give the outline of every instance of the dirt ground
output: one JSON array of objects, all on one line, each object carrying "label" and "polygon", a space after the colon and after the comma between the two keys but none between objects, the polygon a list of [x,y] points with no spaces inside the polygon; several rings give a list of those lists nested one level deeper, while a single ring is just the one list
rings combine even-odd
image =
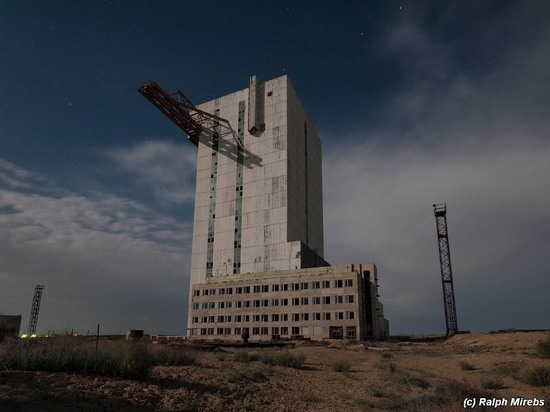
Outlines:
[{"label": "dirt ground", "polygon": [[[386,342],[345,345],[337,343],[331,347],[300,344],[288,353],[306,356],[303,369],[266,365],[261,361],[237,362],[234,348],[198,353],[195,366],[155,367],[147,380],[139,381],[73,374],[12,371],[0,371],[0,411],[258,411],[362,411],[366,410],[447,411],[462,411],[465,398],[474,398],[477,403],[475,410],[479,410],[479,399],[505,399],[510,404],[512,398],[545,400],[545,406],[499,407],[503,411],[550,411],[550,386],[534,387],[524,383],[525,375],[536,366],[550,366],[550,360],[536,357],[536,344],[548,337],[548,332],[514,332],[516,333],[458,335],[444,342],[434,343],[408,343]],[[254,350],[259,355],[275,349]]]}]

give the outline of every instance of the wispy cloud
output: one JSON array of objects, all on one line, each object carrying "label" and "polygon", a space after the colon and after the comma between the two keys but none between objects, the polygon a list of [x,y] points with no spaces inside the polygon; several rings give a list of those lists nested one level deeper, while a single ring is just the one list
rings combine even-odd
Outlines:
[{"label": "wispy cloud", "polygon": [[129,148],[117,148],[108,150],[107,155],[123,170],[135,177],[137,183],[144,186],[148,190],[155,194],[158,200],[165,203],[180,204],[192,202],[194,198],[196,151],[192,145],[187,142],[177,143],[162,141],[147,141]]},{"label": "wispy cloud", "polygon": [[389,31],[387,39],[388,53],[400,54],[409,70],[409,85],[393,97],[382,112],[390,121],[385,128],[364,130],[342,138],[356,143],[327,150],[324,161],[325,233],[329,261],[375,260],[380,267],[381,294],[395,331],[432,331],[438,323],[444,331],[441,284],[432,203],[446,202],[449,208],[448,219],[460,327],[480,330],[513,327],[550,327],[544,314],[547,303],[545,292],[550,286],[546,269],[550,264],[546,251],[549,247],[546,233],[550,225],[547,208],[550,203],[550,190],[546,182],[550,175],[549,106],[541,97],[550,91],[547,67],[550,61],[547,53],[541,54],[550,38],[550,29],[541,34],[541,39],[527,48],[519,47],[497,66],[472,75],[460,70],[454,63],[453,50],[445,49],[411,22]]},{"label": "wispy cloud", "polygon": [[[37,183],[49,179],[2,160],[0,167],[9,179],[0,179],[4,183],[0,188],[0,260],[1,300],[6,303],[2,310],[20,313],[30,305],[34,285],[40,283],[46,285],[40,323],[41,328],[73,327],[82,329],[101,322],[106,332],[121,332],[120,325],[157,331],[183,333],[186,272],[188,258],[183,252],[190,247],[191,223],[178,221],[159,214],[136,201],[111,194],[78,194],[53,185],[47,191]],[[171,307],[171,314],[167,315],[167,307]]]}]

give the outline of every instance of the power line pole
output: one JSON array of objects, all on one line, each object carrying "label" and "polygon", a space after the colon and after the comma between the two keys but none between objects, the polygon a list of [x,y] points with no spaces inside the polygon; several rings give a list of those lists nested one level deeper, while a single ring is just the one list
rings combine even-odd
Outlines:
[{"label": "power line pole", "polygon": [[446,204],[433,204],[434,214],[436,221],[436,225],[438,242],[441,273],[446,321],[446,336],[452,336],[458,332],[455,300],[453,282],[447,225],[446,212]]}]

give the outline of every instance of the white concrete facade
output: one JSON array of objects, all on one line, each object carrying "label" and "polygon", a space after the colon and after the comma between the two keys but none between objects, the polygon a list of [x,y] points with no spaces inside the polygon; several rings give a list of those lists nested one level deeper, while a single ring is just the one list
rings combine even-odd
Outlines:
[{"label": "white concrete facade", "polygon": [[352,339],[387,338],[388,326],[377,298],[377,276],[376,267],[372,262],[324,267],[251,274],[231,275],[224,277],[210,277],[206,283],[193,285],[192,292],[192,315],[189,330],[190,337],[212,339],[241,340],[242,334],[248,334],[251,340],[306,338],[317,340],[329,338],[342,339]]},{"label": "white concrete facade", "polygon": [[[188,334],[195,337],[239,338],[246,328],[253,340],[274,336],[300,336],[318,339],[333,337],[335,333],[355,339],[386,337],[388,332],[382,306],[378,301],[376,271],[374,264],[343,265],[332,267],[324,260],[322,176],[321,142],[314,127],[286,75],[260,84],[254,75],[248,88],[199,105],[199,109],[229,121],[233,132],[216,125],[214,132],[202,132],[198,144],[195,206],[190,283]],[[354,298],[345,305],[336,302],[344,298],[339,287],[327,288],[318,295],[312,295],[311,289],[292,295],[286,290],[277,291],[253,300],[285,301],[291,298],[306,302],[311,298],[328,297],[330,301],[314,308],[304,304],[287,313],[282,306],[236,307],[252,301],[235,294],[228,300],[225,295],[203,295],[206,290],[231,291],[248,287],[272,287],[292,284],[295,280],[300,284],[314,284],[319,281],[331,283],[347,280],[351,281],[345,296]],[[293,320],[278,321],[285,316]],[[231,311],[226,312],[227,304],[231,304]],[[298,316],[299,321],[289,316]]]}]

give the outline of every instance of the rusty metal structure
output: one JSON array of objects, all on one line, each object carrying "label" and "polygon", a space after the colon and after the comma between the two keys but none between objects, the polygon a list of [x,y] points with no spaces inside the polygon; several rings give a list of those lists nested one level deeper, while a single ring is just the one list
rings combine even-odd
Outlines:
[{"label": "rusty metal structure", "polygon": [[33,299],[31,311],[29,324],[28,331],[29,336],[35,335],[37,325],[38,317],[40,306],[42,293],[45,286],[43,285],[36,285]]},{"label": "rusty metal structure", "polygon": [[222,138],[227,135],[231,135],[234,141],[242,151],[244,147],[236,132],[232,128],[228,120],[219,117],[201,110],[194,106],[180,90],[174,93],[168,93],[155,82],[149,82],[138,89],[139,92],[181,129],[187,134],[190,141],[196,146],[198,146],[200,135],[203,133],[215,140]]},{"label": "rusty metal structure", "polygon": [[446,336],[452,336],[458,332],[455,300],[451,262],[446,215],[447,209],[445,204],[433,204],[434,214],[436,221],[436,225],[438,242],[441,273],[446,321]]}]

